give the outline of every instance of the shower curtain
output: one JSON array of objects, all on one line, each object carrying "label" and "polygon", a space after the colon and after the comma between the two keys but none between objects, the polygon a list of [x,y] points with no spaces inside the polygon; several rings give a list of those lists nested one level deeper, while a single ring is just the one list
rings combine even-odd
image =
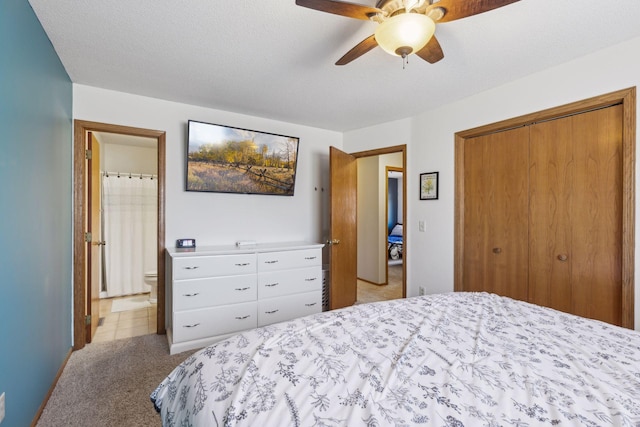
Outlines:
[{"label": "shower curtain", "polygon": [[156,270],[157,230],[157,179],[148,175],[113,174],[105,173],[102,180],[103,186],[103,208],[105,251],[105,284],[107,296],[110,297],[148,292],[150,288],[144,282],[144,272]]}]

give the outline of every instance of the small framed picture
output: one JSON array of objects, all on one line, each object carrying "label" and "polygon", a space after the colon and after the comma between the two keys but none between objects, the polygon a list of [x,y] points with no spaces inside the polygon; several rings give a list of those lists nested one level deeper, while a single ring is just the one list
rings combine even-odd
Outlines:
[{"label": "small framed picture", "polygon": [[439,172],[420,173],[420,200],[434,200],[438,199],[438,178]]}]

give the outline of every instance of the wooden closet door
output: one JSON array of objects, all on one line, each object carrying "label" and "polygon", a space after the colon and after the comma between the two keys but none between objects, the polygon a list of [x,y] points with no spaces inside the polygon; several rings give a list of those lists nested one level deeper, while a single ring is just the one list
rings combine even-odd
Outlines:
[{"label": "wooden closet door", "polygon": [[465,242],[463,258],[463,288],[468,291],[485,291],[522,300],[527,300],[528,252],[528,165],[529,161],[528,148],[529,129],[524,127],[470,139],[465,142],[464,159],[464,219]]},{"label": "wooden closet door", "polygon": [[572,238],[572,272],[571,276],[574,314],[620,325],[622,321],[622,147],[622,121],[623,109],[621,104],[571,117],[575,160],[574,189],[571,200]]},{"label": "wooden closet door", "polygon": [[615,106],[550,121],[531,125],[531,140],[529,240],[529,302],[619,325],[621,321],[622,261],[622,106]]},{"label": "wooden closet door", "polygon": [[574,171],[572,124],[572,117],[544,122],[530,126],[530,163],[529,170],[530,182],[529,225],[529,302],[567,312],[572,312],[571,271],[571,262],[572,226],[570,208]]}]

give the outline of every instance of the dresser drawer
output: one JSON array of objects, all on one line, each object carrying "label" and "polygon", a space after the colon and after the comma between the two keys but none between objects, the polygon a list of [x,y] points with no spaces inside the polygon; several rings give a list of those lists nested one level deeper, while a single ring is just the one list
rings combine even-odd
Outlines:
[{"label": "dresser drawer", "polygon": [[322,310],[321,292],[315,291],[313,292],[302,293],[273,298],[269,298],[258,301],[258,326],[263,326],[278,322],[321,312]]},{"label": "dresser drawer", "polygon": [[256,273],[256,254],[238,254],[236,255],[210,256],[178,257],[173,259],[173,266],[172,271],[174,280],[199,278],[215,276],[226,276]]},{"label": "dresser drawer", "polygon": [[216,336],[240,331],[257,327],[256,310],[256,301],[249,302],[203,309],[173,312],[173,342],[180,342]]},{"label": "dresser drawer", "polygon": [[256,300],[257,296],[257,279],[255,274],[250,275],[230,276],[174,281],[173,300],[173,310],[177,311],[193,309],[252,301]]},{"label": "dresser drawer", "polygon": [[258,271],[260,272],[281,270],[295,268],[303,268],[313,266],[321,266],[322,262],[322,258],[321,249],[307,249],[303,250],[286,251],[262,253],[258,253]]},{"label": "dresser drawer", "polygon": [[314,291],[321,291],[322,287],[322,270],[320,266],[307,268],[278,271],[261,273],[258,277],[258,298],[270,298],[290,294]]}]

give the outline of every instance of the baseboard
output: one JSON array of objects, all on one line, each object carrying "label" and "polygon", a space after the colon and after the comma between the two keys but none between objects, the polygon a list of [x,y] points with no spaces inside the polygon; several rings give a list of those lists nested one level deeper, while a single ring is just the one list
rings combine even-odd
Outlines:
[{"label": "baseboard", "polygon": [[37,424],[51,396],[66,365],[74,349],[70,348],[61,366],[58,371],[56,376],[51,386],[42,403],[38,409],[32,422],[30,427],[35,427]]},{"label": "baseboard", "polygon": [[379,286],[383,286],[388,284],[387,282],[379,283],[374,282],[364,279],[357,277],[357,280],[374,285]]}]

